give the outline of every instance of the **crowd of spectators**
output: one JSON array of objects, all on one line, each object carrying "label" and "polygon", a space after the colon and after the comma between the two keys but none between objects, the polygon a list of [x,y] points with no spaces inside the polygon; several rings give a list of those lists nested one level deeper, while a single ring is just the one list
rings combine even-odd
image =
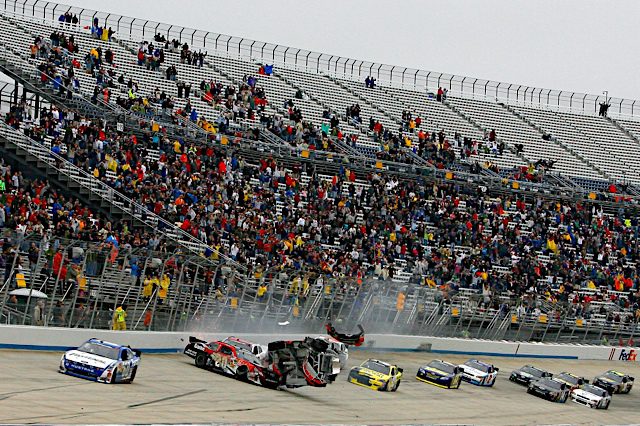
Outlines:
[{"label": "crowd of spectators", "polygon": [[[577,290],[606,288],[627,294],[610,301],[631,312],[637,309],[640,280],[634,264],[638,261],[638,217],[623,209],[606,214],[599,205],[572,201],[525,200],[515,194],[496,198],[485,193],[448,184],[436,185],[417,179],[406,180],[372,172],[364,175],[343,165],[335,176],[322,176],[307,162],[288,170],[271,157],[254,164],[231,150],[193,144],[186,140],[174,140],[153,129],[143,137],[105,130],[103,124],[53,110],[40,115],[40,122],[29,124],[28,114],[12,111],[6,121],[37,140],[50,137],[53,151],[184,230],[237,261],[261,271],[284,266],[335,277],[375,277],[392,280],[399,271],[411,271],[417,279],[417,284],[442,288],[445,294],[454,295],[461,287],[475,289],[489,296],[506,294],[518,297],[533,310],[537,300],[565,304],[581,314],[588,314],[592,296],[577,295]],[[450,142],[443,131],[425,131],[409,112],[403,116],[403,127],[396,134],[372,118],[368,126],[382,146],[380,157],[410,162],[407,147],[442,168],[455,162],[456,150],[469,157],[480,148],[478,142],[457,134]],[[124,222],[114,224],[96,217],[78,203],[63,199],[53,226],[54,232],[78,239],[115,238],[121,244],[149,244],[150,234],[133,233]],[[292,100],[284,103],[291,121],[276,117],[261,117],[271,129],[290,143],[331,149],[331,136],[356,143],[340,130],[338,119],[327,110],[327,122],[318,127],[306,122]],[[247,76],[240,89],[205,80],[200,87],[203,100],[223,105],[229,114],[226,119],[253,118],[252,112],[264,106],[265,97],[254,76]],[[38,226],[44,213],[32,213],[33,200],[48,184],[38,181],[5,202],[5,226],[18,229]],[[486,137],[488,150],[498,156],[504,149],[493,130]],[[56,57],[47,63],[52,67],[66,66],[73,71],[73,62]],[[182,111],[193,121],[202,122],[188,101]],[[402,134],[405,130],[417,135],[417,146]],[[360,116],[356,104],[347,111],[351,118]],[[96,50],[97,60],[92,69],[100,68],[102,53]],[[535,165],[530,165],[525,174],[536,176]],[[2,174],[13,182],[16,173]],[[47,199],[46,207],[55,204],[56,199]],[[439,100],[447,100],[443,90]]]}]

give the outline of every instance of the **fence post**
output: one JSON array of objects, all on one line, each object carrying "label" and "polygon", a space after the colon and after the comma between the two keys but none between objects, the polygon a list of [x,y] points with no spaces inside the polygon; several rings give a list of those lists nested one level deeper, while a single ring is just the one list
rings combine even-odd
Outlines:
[{"label": "fence post", "polygon": [[50,300],[48,307],[45,311],[44,326],[49,326],[49,314],[51,311],[53,303],[58,286],[61,274],[67,255],[66,251],[74,245],[72,244],[66,248],[63,252],[60,266],[56,275],[56,280],[54,284],[54,288]]},{"label": "fence post", "polygon": [[[72,304],[67,327],[71,328],[72,324],[73,316],[75,311],[75,307],[77,302],[78,296],[80,289],[80,282],[76,278],[76,289]],[[80,270],[86,280],[86,276],[83,272],[86,270],[86,266],[87,256],[90,251],[90,248],[87,248],[87,252],[84,254],[84,258]],[[85,281],[85,285],[87,285],[88,281]]]}]

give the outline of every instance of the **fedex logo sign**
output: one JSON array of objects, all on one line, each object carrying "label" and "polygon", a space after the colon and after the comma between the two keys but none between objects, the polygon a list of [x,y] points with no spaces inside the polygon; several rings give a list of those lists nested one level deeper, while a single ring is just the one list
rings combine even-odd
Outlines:
[{"label": "fedex logo sign", "polygon": [[637,361],[637,357],[638,351],[637,349],[623,349],[611,348],[609,356],[609,360],[615,360],[615,353],[619,350],[618,360],[623,361]]},{"label": "fedex logo sign", "polygon": [[622,348],[619,356],[619,360],[624,361],[636,361],[637,353],[638,352],[634,349],[627,350]]}]

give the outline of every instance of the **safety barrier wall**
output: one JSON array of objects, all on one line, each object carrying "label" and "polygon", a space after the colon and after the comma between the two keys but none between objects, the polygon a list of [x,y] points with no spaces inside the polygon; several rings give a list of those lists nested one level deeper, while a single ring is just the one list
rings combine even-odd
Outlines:
[{"label": "safety barrier wall", "polygon": [[[373,351],[401,351],[444,353],[531,358],[544,358],[637,361],[636,356],[640,348],[565,344],[566,345],[541,343],[498,341],[385,334],[369,334],[362,349]],[[184,348],[190,334],[206,340],[215,340],[227,337],[230,333],[184,332],[172,332],[116,331],[72,328],[51,328],[27,326],[0,326],[0,349],[15,349],[60,351],[77,346],[84,341],[93,337],[122,344],[127,344],[148,353],[172,353],[179,352]],[[235,336],[263,344],[277,340],[293,340],[305,337],[299,334],[288,334],[283,330],[283,334],[237,334]]]}]

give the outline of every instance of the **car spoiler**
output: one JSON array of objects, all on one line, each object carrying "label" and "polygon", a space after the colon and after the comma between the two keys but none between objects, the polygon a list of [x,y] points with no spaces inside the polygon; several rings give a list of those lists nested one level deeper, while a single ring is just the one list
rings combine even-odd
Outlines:
[{"label": "car spoiler", "polygon": [[400,367],[397,367],[398,371],[401,373],[403,373],[404,369]]},{"label": "car spoiler", "polygon": [[207,343],[206,341],[199,339],[194,336],[190,336],[189,339],[189,343]]}]

